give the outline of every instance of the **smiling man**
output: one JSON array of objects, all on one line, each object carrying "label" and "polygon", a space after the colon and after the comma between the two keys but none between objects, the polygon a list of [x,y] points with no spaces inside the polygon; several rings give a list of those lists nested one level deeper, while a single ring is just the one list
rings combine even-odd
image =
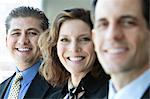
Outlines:
[{"label": "smiling man", "polygon": [[109,92],[108,89],[106,95],[108,99],[145,99],[150,98],[150,79],[149,74],[150,76],[149,63],[149,56],[150,34],[150,1],[148,0],[95,0],[93,1],[94,13],[94,27],[93,32],[92,34],[96,52],[98,56],[100,62],[105,72],[111,76],[111,80],[109,82]]},{"label": "smiling man", "polygon": [[[26,7],[22,6],[24,7],[19,7],[12,10],[9,14],[6,20],[6,45],[15,62],[16,62],[16,72],[13,76],[9,78],[0,85],[0,98],[9,99],[13,98],[13,99],[38,98],[43,98],[47,97],[44,95],[48,94],[49,90],[52,90],[48,83],[39,75],[38,71],[42,60],[41,61],[41,56],[38,44],[38,39],[42,32],[44,32],[49,27],[49,23],[47,18],[43,12],[38,9],[37,9],[30,7]],[[22,77],[23,78],[19,80],[21,81],[16,83],[21,85],[20,89],[15,89],[20,91],[17,92],[19,93],[14,93],[12,92],[13,86],[13,81],[14,83],[16,77],[15,76],[19,73],[21,73]],[[13,95],[18,94],[18,97]]]}]

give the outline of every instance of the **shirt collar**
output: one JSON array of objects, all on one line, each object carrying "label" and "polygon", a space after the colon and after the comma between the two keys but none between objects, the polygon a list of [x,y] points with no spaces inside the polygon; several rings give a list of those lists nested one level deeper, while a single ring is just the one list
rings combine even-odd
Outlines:
[{"label": "shirt collar", "polygon": [[[27,84],[33,80],[38,71],[42,61],[40,60],[39,60],[29,68],[22,72],[23,80],[21,80],[21,83],[22,85]],[[19,72],[18,68],[16,71],[17,72]]]},{"label": "shirt collar", "polygon": [[113,84],[111,80],[110,79],[109,88],[109,92],[108,99],[115,99],[113,98],[118,99],[140,99],[144,93],[146,89],[150,86],[150,80],[149,76],[150,74],[150,70],[145,71],[141,76],[140,76],[136,79],[134,80],[123,88],[118,92],[116,92],[114,86],[113,88]]},{"label": "shirt collar", "polygon": [[116,89],[115,89],[113,84],[111,79],[109,82],[109,90],[108,99],[113,99],[115,94],[116,94]]}]

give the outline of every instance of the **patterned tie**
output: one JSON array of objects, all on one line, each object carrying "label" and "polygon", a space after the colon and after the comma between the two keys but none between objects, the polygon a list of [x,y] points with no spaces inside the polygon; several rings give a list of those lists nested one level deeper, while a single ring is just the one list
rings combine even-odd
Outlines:
[{"label": "patterned tie", "polygon": [[12,84],[9,94],[8,99],[18,99],[19,91],[21,86],[20,81],[22,78],[22,74],[19,72],[20,73],[16,73],[16,75]]},{"label": "patterned tie", "polygon": [[67,94],[63,99],[80,99],[83,95],[85,92],[84,88],[83,87],[79,87],[77,88],[71,88]]}]

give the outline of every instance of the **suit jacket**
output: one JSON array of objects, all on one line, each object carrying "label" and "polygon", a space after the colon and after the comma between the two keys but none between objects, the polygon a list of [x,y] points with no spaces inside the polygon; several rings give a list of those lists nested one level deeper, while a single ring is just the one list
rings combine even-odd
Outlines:
[{"label": "suit jacket", "polygon": [[[101,92],[99,91],[108,80],[110,78],[104,78],[102,77],[98,78],[94,78],[89,72],[80,82],[78,86],[78,87],[81,86],[85,89],[85,93],[83,95],[80,99],[101,99],[101,98],[106,96],[106,95],[102,93],[105,93],[104,90],[101,90]],[[52,95],[51,94],[49,98],[52,99],[63,99],[68,92],[68,82],[64,82],[66,83],[61,87],[63,88],[61,88]],[[100,93],[101,95],[98,94]]]},{"label": "suit jacket", "polygon": [[[101,97],[101,99],[108,99],[109,85],[108,81],[102,88],[101,86],[101,88],[97,94],[96,96]],[[150,85],[143,95],[141,99],[150,99]]]},{"label": "suit jacket", "polygon": [[145,92],[141,99],[150,99],[150,85],[149,87]]},{"label": "suit jacket", "polygon": [[[54,89],[51,85],[49,85],[45,79],[38,74],[40,73],[37,73],[35,77],[31,83],[24,97],[24,99],[31,98],[33,99],[34,98],[42,99],[47,97],[47,95],[49,95],[55,91],[55,87]],[[0,99],[1,99],[3,98],[8,87],[11,81],[15,74],[9,78],[2,83],[0,85]]]}]

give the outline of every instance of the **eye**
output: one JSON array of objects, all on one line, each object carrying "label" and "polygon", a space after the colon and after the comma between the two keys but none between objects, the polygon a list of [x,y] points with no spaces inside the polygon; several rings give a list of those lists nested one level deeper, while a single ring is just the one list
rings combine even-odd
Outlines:
[{"label": "eye", "polygon": [[22,33],[18,32],[12,32],[11,35],[14,36],[18,36]]},{"label": "eye", "polygon": [[126,19],[122,21],[122,25],[125,27],[129,28],[130,27],[136,26],[137,24],[134,20],[130,19]]},{"label": "eye", "polygon": [[67,38],[61,38],[60,41],[63,42],[69,42],[69,39]]},{"label": "eye", "polygon": [[28,34],[31,36],[35,36],[39,34],[39,33],[33,31],[29,31]]},{"label": "eye", "polygon": [[92,40],[88,37],[84,37],[79,40],[81,41],[90,41]]},{"label": "eye", "polygon": [[108,22],[106,21],[99,21],[99,22],[95,24],[95,27],[98,29],[103,29],[107,27],[108,26]]}]

